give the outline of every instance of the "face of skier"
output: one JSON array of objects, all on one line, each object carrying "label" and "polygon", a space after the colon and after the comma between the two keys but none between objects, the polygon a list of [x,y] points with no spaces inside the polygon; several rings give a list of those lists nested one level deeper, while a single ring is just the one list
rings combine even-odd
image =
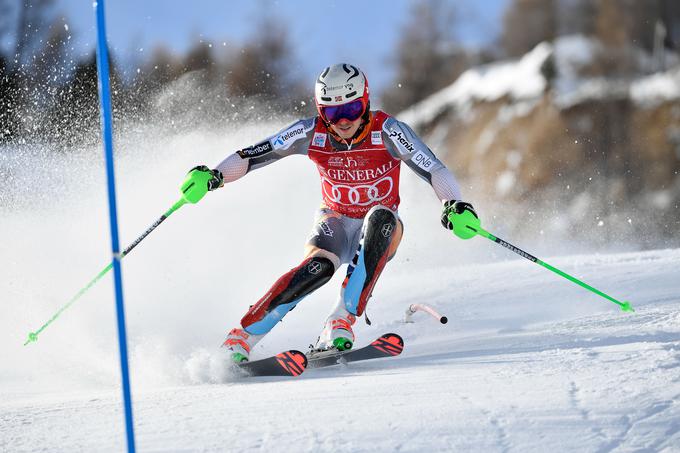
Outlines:
[{"label": "face of skier", "polygon": [[341,118],[337,123],[331,125],[331,127],[335,133],[343,139],[347,140],[352,138],[355,135],[361,124],[362,119],[358,117],[355,121],[351,121],[345,118]]}]

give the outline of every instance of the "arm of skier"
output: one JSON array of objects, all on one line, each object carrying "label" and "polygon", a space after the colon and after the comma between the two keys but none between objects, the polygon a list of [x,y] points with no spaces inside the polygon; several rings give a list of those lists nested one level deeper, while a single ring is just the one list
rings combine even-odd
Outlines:
[{"label": "arm of skier", "polygon": [[227,183],[235,181],[244,176],[251,171],[258,169],[291,155],[298,154],[306,154],[313,135],[316,118],[310,118],[297,121],[275,134],[251,146],[235,152],[227,157],[212,170],[204,166],[198,166],[191,170],[208,171],[213,175],[213,183],[208,185],[209,190],[215,190]]},{"label": "arm of skier", "polygon": [[386,147],[393,157],[400,159],[420,177],[431,185],[436,195],[443,204],[441,219],[442,225],[449,230],[453,228],[448,218],[448,214],[452,212],[461,213],[468,210],[477,218],[477,214],[471,204],[460,200],[462,196],[458,182],[452,173],[434,154],[408,125],[393,118],[389,118],[383,125],[383,141]]}]

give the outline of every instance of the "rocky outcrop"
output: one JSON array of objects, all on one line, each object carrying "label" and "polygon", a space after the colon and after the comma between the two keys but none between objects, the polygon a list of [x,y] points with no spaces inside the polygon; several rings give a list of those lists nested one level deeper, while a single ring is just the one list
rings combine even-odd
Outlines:
[{"label": "rocky outcrop", "polygon": [[[542,43],[520,60],[493,64],[467,71],[455,83],[402,113],[398,117],[414,126],[463,181],[469,198],[478,200],[519,228],[535,233],[539,230],[566,233],[583,232],[586,226],[606,227],[601,241],[632,241],[648,248],[679,244],[680,208],[680,67],[647,75],[642,74],[650,59],[640,56],[639,74],[623,76],[607,74],[602,62],[603,48],[592,40],[577,36],[564,38],[554,43]],[[526,222],[533,212],[538,222]]]}]

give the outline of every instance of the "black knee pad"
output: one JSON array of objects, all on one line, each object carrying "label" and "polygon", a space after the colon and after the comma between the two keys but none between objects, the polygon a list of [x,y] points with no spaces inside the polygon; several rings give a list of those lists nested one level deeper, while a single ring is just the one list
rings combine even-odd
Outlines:
[{"label": "black knee pad", "polygon": [[366,264],[367,271],[374,269],[376,264],[388,250],[397,231],[397,217],[392,211],[386,208],[373,208],[367,216],[363,238],[364,257]]},{"label": "black knee pad", "polygon": [[359,316],[363,313],[374,286],[387,261],[389,250],[397,231],[397,216],[387,208],[372,208],[365,219],[362,242],[351,265],[348,269],[348,274],[343,285],[343,299],[347,310],[351,313]]},{"label": "black knee pad", "polygon": [[[278,299],[285,301],[295,300],[305,296],[327,283],[332,277],[335,271],[335,267],[332,261],[325,257],[311,257],[301,264],[293,274],[289,283],[285,289],[280,293]],[[282,304],[287,302],[278,302]]]},{"label": "black knee pad", "polygon": [[374,208],[368,214],[363,235],[363,251],[367,283],[372,281],[376,270],[379,272],[383,269],[379,265],[384,256],[387,254],[397,229],[397,220],[396,216],[391,210],[384,208]]}]

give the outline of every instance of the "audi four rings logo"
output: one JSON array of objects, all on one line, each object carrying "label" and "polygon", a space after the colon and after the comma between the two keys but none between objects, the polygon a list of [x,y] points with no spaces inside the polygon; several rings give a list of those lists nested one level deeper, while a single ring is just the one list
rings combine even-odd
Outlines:
[{"label": "audi four rings logo", "polygon": [[333,202],[345,205],[351,205],[366,206],[384,199],[390,195],[394,186],[392,178],[387,176],[370,185],[366,184],[360,185],[352,185],[334,184],[326,178],[323,178],[322,186],[325,197]]}]

